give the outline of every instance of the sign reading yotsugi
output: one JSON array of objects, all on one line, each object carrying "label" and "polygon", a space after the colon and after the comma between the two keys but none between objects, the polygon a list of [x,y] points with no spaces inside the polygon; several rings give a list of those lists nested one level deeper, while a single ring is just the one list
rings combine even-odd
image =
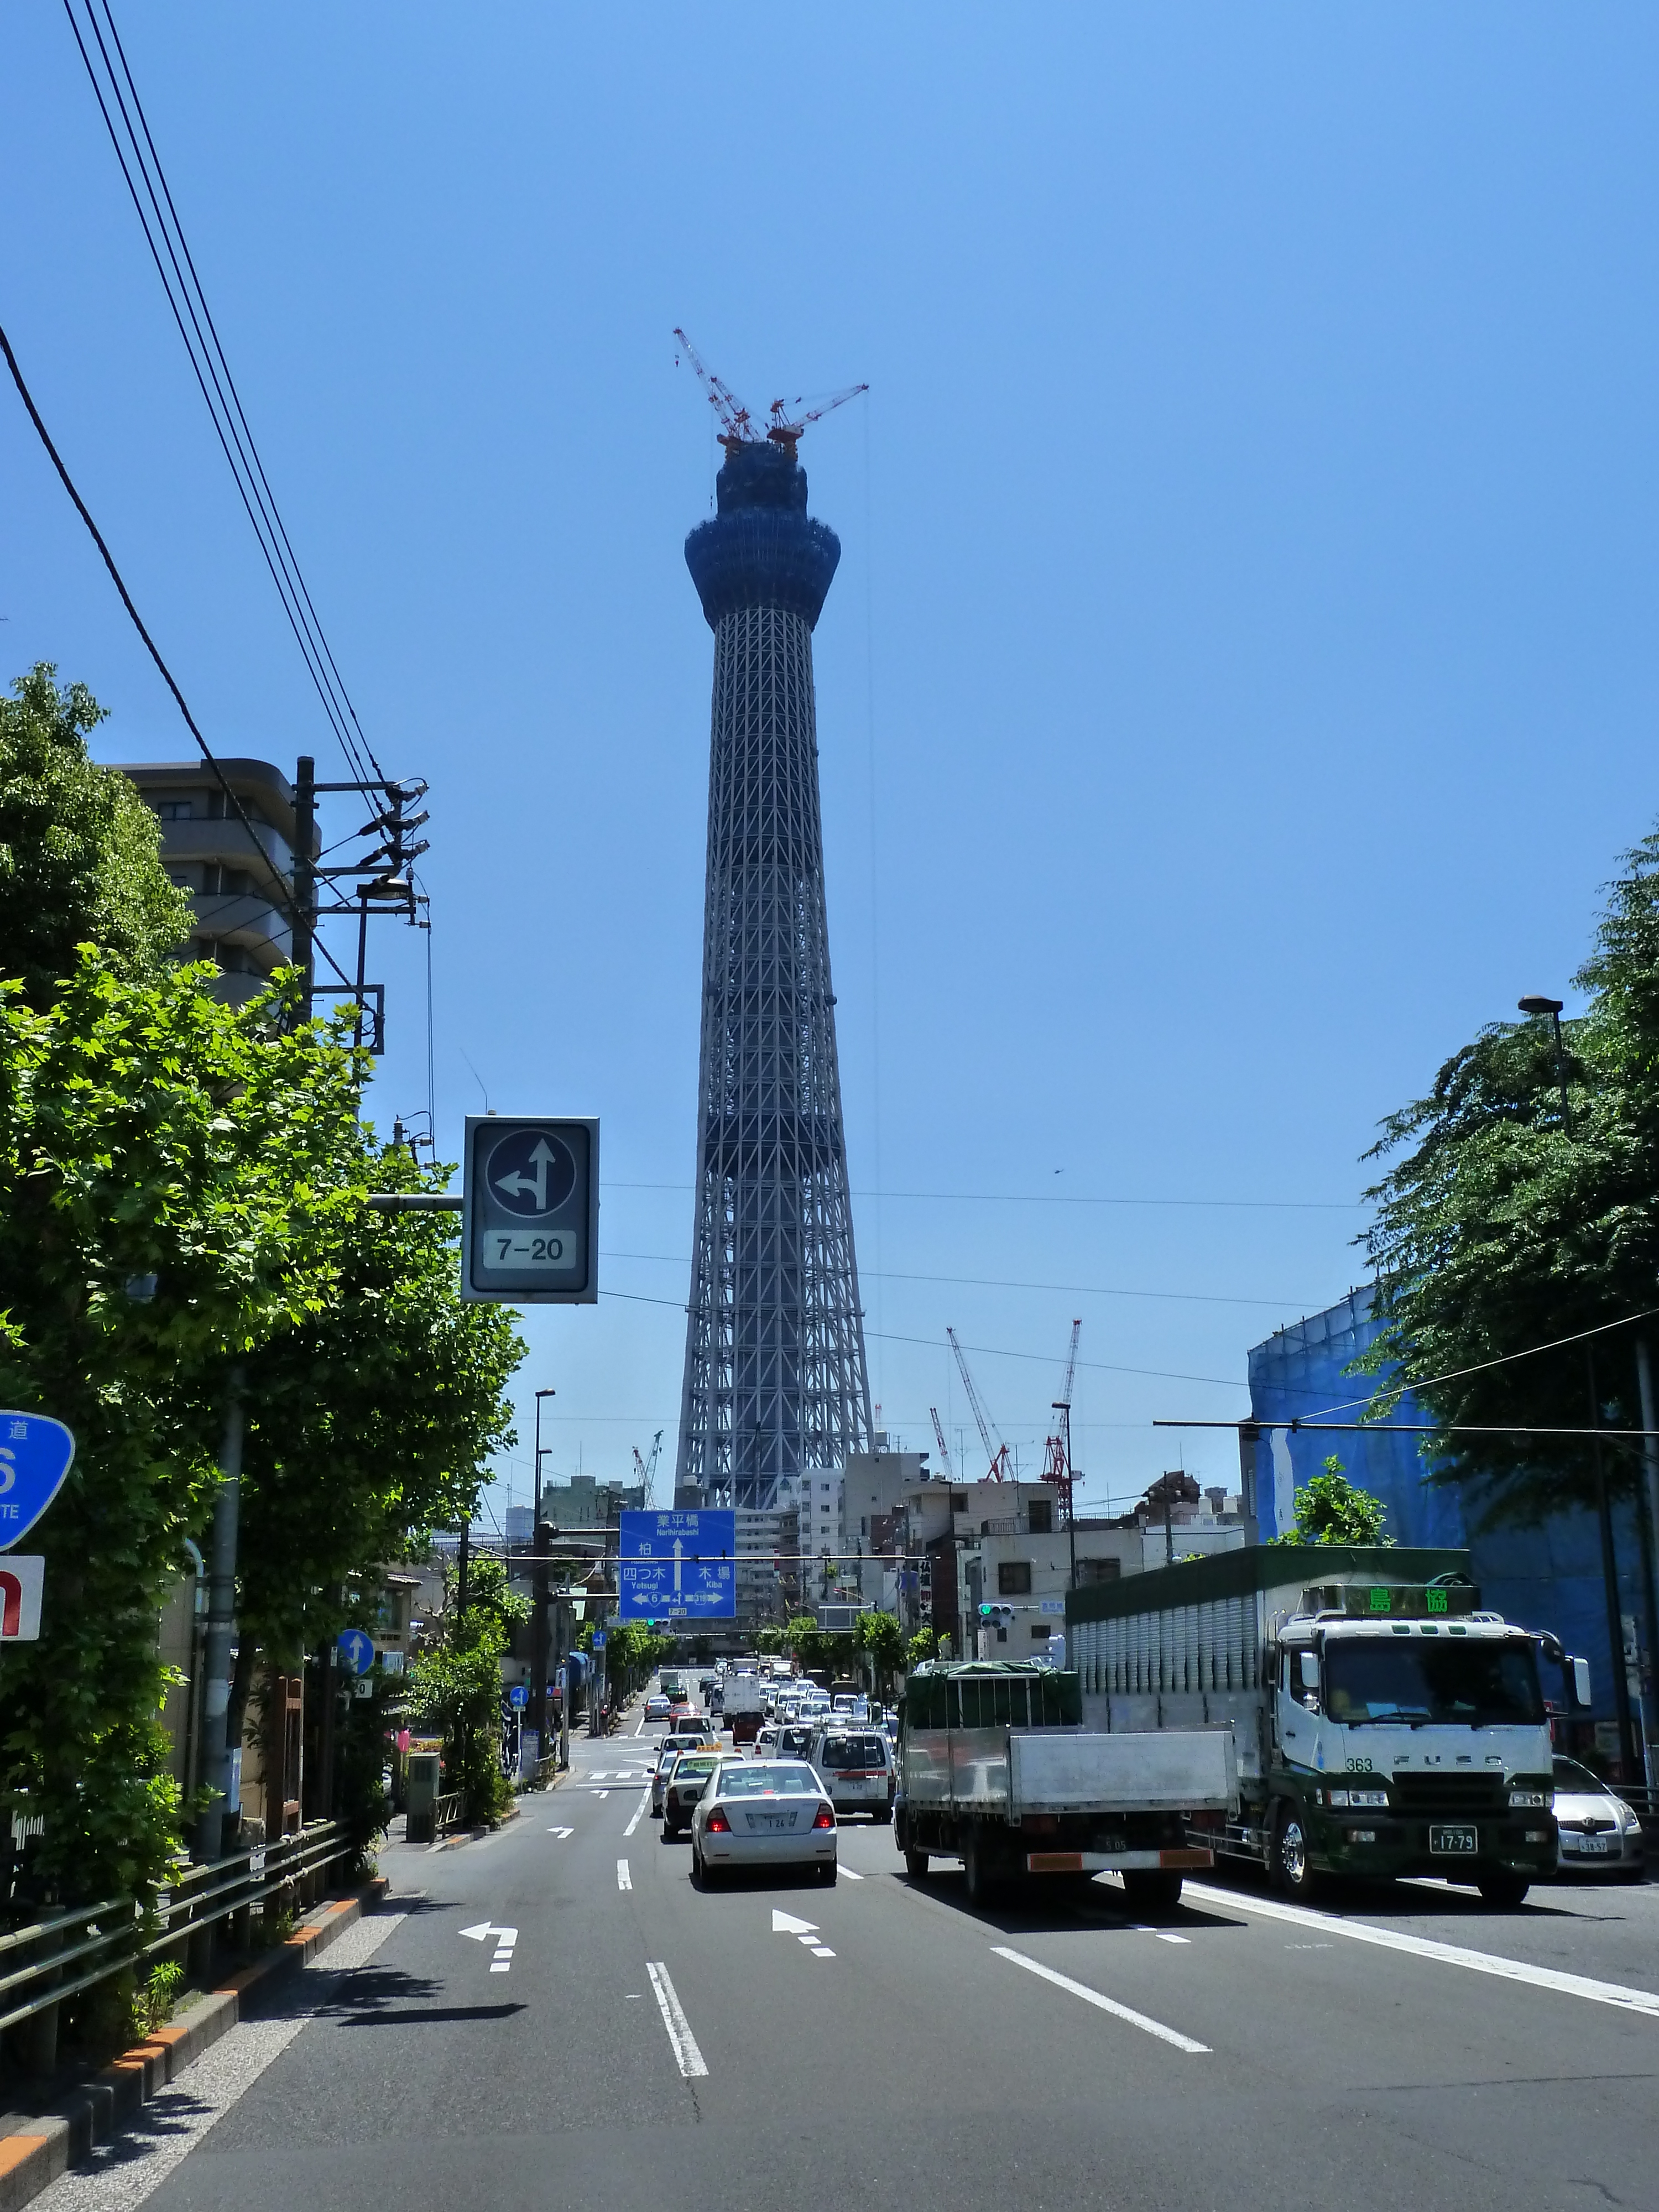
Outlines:
[{"label": "sign reading yotsugi", "polygon": [[462,1294],[465,1298],[513,1303],[590,1303],[597,1301],[598,1119],[485,1115],[467,1117],[465,1149]]},{"label": "sign reading yotsugi", "polygon": [[621,1514],[618,1563],[619,1617],[631,1620],[679,1616],[729,1620],[735,1616],[735,1514],[732,1510],[706,1510],[692,1511],[625,1511]]}]

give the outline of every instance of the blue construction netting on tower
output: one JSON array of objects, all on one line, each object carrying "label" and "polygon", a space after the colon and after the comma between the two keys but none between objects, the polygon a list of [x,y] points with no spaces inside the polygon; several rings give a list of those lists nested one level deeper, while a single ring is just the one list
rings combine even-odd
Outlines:
[{"label": "blue construction netting on tower", "polygon": [[[1387,1533],[1397,1544],[1466,1547],[1486,1605],[1530,1629],[1552,1631],[1570,1650],[1590,1660],[1595,1719],[1613,1718],[1610,1638],[1596,1521],[1590,1510],[1553,1514],[1534,1528],[1489,1525],[1456,1484],[1436,1482],[1415,1435],[1267,1430],[1243,1448],[1260,1533],[1264,1540],[1290,1531],[1296,1494],[1334,1453],[1349,1479],[1384,1502]],[[1251,1413],[1257,1420],[1361,1419],[1374,1379],[1347,1371],[1377,1337],[1370,1289],[1364,1286],[1330,1308],[1277,1333],[1248,1354]],[[1614,1509],[1621,1610],[1639,1648],[1645,1698],[1653,1697],[1651,1661],[1645,1650],[1638,1524],[1632,1509]],[[1429,1418],[1408,1392],[1390,1419],[1406,1425]]]}]

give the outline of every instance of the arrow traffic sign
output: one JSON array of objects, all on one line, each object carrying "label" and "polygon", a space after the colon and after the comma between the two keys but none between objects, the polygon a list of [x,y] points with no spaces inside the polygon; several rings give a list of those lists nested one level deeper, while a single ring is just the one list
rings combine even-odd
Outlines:
[{"label": "arrow traffic sign", "polygon": [[343,1668],[354,1677],[366,1674],[374,1665],[374,1648],[373,1638],[362,1629],[353,1628],[343,1632],[337,1639],[337,1649]]},{"label": "arrow traffic sign", "polygon": [[598,1121],[593,1119],[488,1115],[467,1117],[464,1159],[462,1297],[511,1303],[587,1303],[597,1299]]}]

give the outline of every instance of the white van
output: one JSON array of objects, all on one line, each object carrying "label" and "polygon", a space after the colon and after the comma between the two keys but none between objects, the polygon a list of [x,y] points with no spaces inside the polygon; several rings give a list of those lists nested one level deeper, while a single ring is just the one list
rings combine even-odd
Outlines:
[{"label": "white van", "polygon": [[833,1718],[821,1723],[813,1739],[810,1757],[838,1818],[853,1812],[868,1813],[878,1823],[889,1823],[892,1818],[896,1779],[891,1748],[884,1732],[868,1723]]}]

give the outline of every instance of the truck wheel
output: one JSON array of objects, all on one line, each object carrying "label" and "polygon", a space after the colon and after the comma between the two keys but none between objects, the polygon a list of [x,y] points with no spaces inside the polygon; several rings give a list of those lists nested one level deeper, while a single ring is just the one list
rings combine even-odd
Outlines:
[{"label": "truck wheel", "polygon": [[908,1847],[903,1850],[907,1876],[913,1881],[921,1881],[927,1877],[930,1862],[929,1855],[926,1850]]},{"label": "truck wheel", "polygon": [[1130,1869],[1121,1875],[1126,1902],[1131,1909],[1146,1918],[1168,1914],[1179,1908],[1184,1876],[1178,1871]]},{"label": "truck wheel", "polygon": [[1498,1870],[1480,1876],[1477,1886],[1483,1902],[1491,1906],[1510,1909],[1517,1907],[1527,1896],[1530,1885],[1528,1878],[1523,1875],[1504,1870]]},{"label": "truck wheel", "polygon": [[1316,1884],[1304,1816],[1296,1802],[1281,1799],[1273,1824],[1270,1868],[1275,1885],[1288,1897],[1305,1901],[1313,1894]]}]

